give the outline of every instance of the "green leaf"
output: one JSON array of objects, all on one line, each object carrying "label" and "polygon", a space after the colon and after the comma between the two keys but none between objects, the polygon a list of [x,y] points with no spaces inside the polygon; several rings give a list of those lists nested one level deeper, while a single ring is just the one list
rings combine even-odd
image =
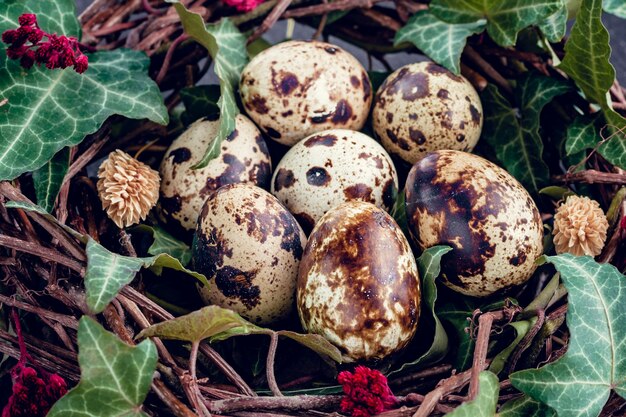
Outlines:
[{"label": "green leaf", "polygon": [[77,232],[68,226],[59,222],[56,218],[41,207],[37,205],[31,203],[25,202],[9,201],[5,203],[5,208],[16,208],[34,212],[39,214],[43,216],[50,221],[56,224],[68,233],[83,243],[86,243],[88,238],[85,236]]},{"label": "green leaf", "polygon": [[[583,0],[570,36],[565,46],[565,56],[559,68],[568,74],[582,90],[589,100],[600,105],[603,111],[607,123],[617,130],[626,127],[626,120],[612,109],[608,92],[615,79],[615,70],[609,61],[611,50],[609,43],[609,33],[601,22],[602,10],[602,0]],[[626,168],[626,139],[623,134],[617,134],[600,147],[599,151],[609,162],[622,168]]]},{"label": "green leaf", "polygon": [[568,15],[568,9],[565,1],[561,0],[561,5],[557,12],[554,13],[538,24],[540,29],[548,40],[548,41],[556,43],[561,41],[565,37]]},{"label": "green leaf", "polygon": [[479,306],[469,302],[468,298],[464,297],[459,303],[454,303],[450,301],[446,302],[440,307],[436,309],[437,316],[443,321],[448,323],[453,329],[456,338],[453,351],[454,355],[454,368],[461,372],[471,367],[475,342],[465,330],[471,325],[468,319],[471,319],[473,310]]},{"label": "green leaf", "polygon": [[[275,331],[254,325],[231,310],[214,305],[205,307],[186,315],[150,326],[142,331],[136,338],[152,337],[154,336],[163,338],[197,342],[209,338],[211,342],[225,340],[231,337],[255,334],[260,335],[271,335]],[[281,330],[274,333],[293,340],[320,354],[326,355],[337,362],[341,362],[341,352],[333,345],[320,335],[310,334],[301,334],[289,331]]]},{"label": "green leaf", "polygon": [[557,201],[562,199],[570,195],[575,195],[569,188],[558,186],[548,186],[539,190],[539,194],[548,196],[552,199]]},{"label": "green leaf", "polygon": [[185,243],[175,238],[160,227],[156,226],[150,226],[142,224],[137,226],[132,229],[134,231],[148,232],[152,234],[154,240],[152,244],[148,249],[148,253],[151,255],[167,254],[179,260],[182,266],[186,266],[191,259],[192,253],[190,247]]},{"label": "green leaf", "polygon": [[64,148],[42,167],[33,172],[33,180],[37,201],[42,208],[51,213],[64,178],[69,168],[69,148]]},{"label": "green leaf", "polygon": [[594,148],[602,139],[600,135],[600,129],[598,125],[598,118],[594,117],[578,116],[570,126],[568,126],[566,135],[565,148],[566,155],[571,156],[587,149]]},{"label": "green leaf", "polygon": [[520,30],[531,25],[537,24],[558,11],[561,5],[561,0],[510,0],[506,1],[498,0],[433,0],[429,8],[438,18],[451,23],[473,23],[483,19],[487,20],[487,32],[493,40],[502,46],[511,46],[516,43],[517,35]]},{"label": "green leaf", "polygon": [[460,57],[468,37],[483,30],[486,22],[482,19],[472,23],[451,24],[440,20],[428,10],[422,10],[413,15],[403,28],[397,32],[394,41],[394,46],[404,42],[409,42],[413,44],[433,60],[456,74],[460,74]]},{"label": "green leaf", "polygon": [[506,402],[501,408],[498,414],[499,417],[557,417],[556,413],[548,406],[540,403],[527,396],[525,396]]},{"label": "green leaf", "polygon": [[545,105],[555,97],[569,91],[569,85],[553,78],[540,75],[536,73],[531,73],[522,77],[515,90],[515,100],[521,114],[521,118],[508,100],[502,96],[495,86],[489,84],[482,94],[482,99],[484,111],[484,119],[483,138],[494,148],[497,157],[508,171],[515,177],[532,193],[536,193],[549,183],[549,168],[542,159],[543,143],[539,133],[540,114]]},{"label": "green leaf", "polygon": [[[0,42],[0,100],[7,100],[0,112],[0,180],[12,179],[24,173],[41,167],[64,147],[78,144],[87,135],[97,131],[108,117],[115,114],[137,119],[147,118],[157,123],[167,124],[168,114],[158,87],[147,75],[149,60],[142,52],[120,49],[89,54],[89,69],[83,74],[78,74],[70,68],[63,70],[50,70],[36,66],[25,71],[17,61],[8,59],[6,55],[6,44]],[[37,13],[41,28],[46,31],[75,36],[79,35],[79,24],[75,14],[74,0],[5,0],[0,9],[0,32],[17,27],[17,17],[25,11]]]},{"label": "green leaf", "polygon": [[220,96],[220,87],[216,85],[201,85],[203,86],[186,87],[181,90],[180,95],[182,101],[185,107],[185,111],[181,114],[181,120],[185,125],[189,125],[197,120],[212,114],[219,114],[219,108],[217,104]]},{"label": "green leaf", "polygon": [[157,351],[152,341],[147,340],[135,346],[126,345],[113,334],[106,331],[96,321],[84,315],[80,321],[78,330],[79,362],[81,370],[81,379],[78,385],[70,391],[55,404],[47,415],[49,417],[131,417],[148,416],[140,409],[149,391],[157,361]]},{"label": "green leaf", "polygon": [[516,334],[515,339],[505,348],[494,357],[488,369],[491,372],[497,375],[503,370],[508,359],[513,351],[530,329],[536,320],[536,319],[513,322],[509,324],[514,330]]},{"label": "green leaf", "polygon": [[[439,276],[441,260],[442,256],[449,252],[452,248],[445,246],[435,246],[425,250],[417,260],[420,276],[422,279],[423,303],[426,303],[421,308],[422,316],[420,321],[429,321],[433,323],[433,330],[432,341],[427,351],[414,360],[404,364],[398,369],[389,373],[390,376],[408,371],[429,364],[437,362],[445,356],[448,350],[448,338],[444,328],[439,319],[435,313],[435,305],[437,298],[437,290],[435,279]],[[420,335],[419,338],[422,339],[427,335]],[[420,328],[424,328],[423,323]]]},{"label": "green leaf", "polygon": [[616,16],[621,18],[626,19],[626,2],[623,0],[604,0],[603,5],[605,11]]},{"label": "green leaf", "polygon": [[571,336],[566,354],[560,359],[539,369],[521,371],[511,374],[511,381],[513,386],[536,400],[546,404],[555,409],[559,417],[586,416],[590,417],[599,415],[613,388],[619,396],[626,397],[626,363],[622,360],[626,355],[626,327],[623,323],[626,315],[626,278],[613,265],[596,263],[592,257],[586,256],[578,257],[568,254],[542,258],[553,264],[560,273],[568,294],[567,325]]},{"label": "green leaf", "polygon": [[238,85],[241,73],[248,60],[246,48],[246,38],[228,18],[221,19],[219,23],[206,26],[201,15],[188,10],[176,0],[166,0],[173,4],[179,15],[185,32],[193,39],[206,48],[214,62],[214,70],[220,82],[221,97],[218,102],[220,113],[220,127],[218,135],[211,143],[204,156],[194,168],[204,168],[210,160],[216,158],[220,153],[221,142],[235,129],[235,118],[239,112],[236,101],[235,92]]},{"label": "green leaf", "polygon": [[495,416],[498,399],[499,389],[499,381],[496,375],[488,371],[482,371],[479,376],[479,388],[477,396],[473,401],[470,401],[461,405],[453,411],[447,414],[448,417],[460,417]]},{"label": "green leaf", "polygon": [[87,257],[87,266],[85,281],[87,304],[91,311],[95,313],[100,313],[125,285],[129,284],[141,268],[151,268],[157,275],[161,274],[164,267],[184,272],[199,280],[202,285],[209,285],[204,275],[184,268],[178,260],[167,254],[161,254],[153,257],[139,258],[124,256],[112,252],[90,238],[87,243],[86,249]]}]

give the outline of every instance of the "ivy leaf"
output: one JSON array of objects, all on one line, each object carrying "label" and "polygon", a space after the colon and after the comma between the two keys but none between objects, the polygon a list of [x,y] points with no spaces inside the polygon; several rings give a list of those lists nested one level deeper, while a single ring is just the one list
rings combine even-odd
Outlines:
[{"label": "ivy leaf", "polygon": [[622,0],[604,0],[603,6],[605,11],[616,16],[621,18],[626,19],[626,3]]},{"label": "ivy leaf", "polygon": [[538,24],[540,29],[548,40],[555,43],[561,41],[565,35],[566,31],[568,14],[568,9],[565,1],[561,0],[561,5],[557,12],[554,13]]},{"label": "ivy leaf", "polygon": [[87,257],[87,266],[85,281],[87,304],[90,310],[95,313],[100,313],[125,285],[129,284],[141,268],[150,268],[159,276],[165,267],[184,272],[199,280],[201,285],[209,285],[204,275],[184,268],[178,260],[167,254],[161,254],[153,257],[139,258],[124,256],[112,252],[90,238],[87,243],[86,249]]},{"label": "ivy leaf", "polygon": [[600,133],[600,129],[598,125],[598,118],[594,117],[578,116],[570,126],[568,126],[566,136],[565,147],[566,155],[571,156],[590,148],[594,148],[601,139]]},{"label": "ivy leaf", "polygon": [[219,79],[221,96],[218,102],[220,113],[220,127],[218,135],[211,143],[203,158],[194,168],[204,168],[210,160],[216,158],[220,153],[221,142],[235,130],[235,118],[239,112],[235,95],[235,91],[238,85],[241,73],[248,60],[246,45],[246,38],[228,18],[222,19],[219,23],[205,26],[202,16],[188,10],[176,0],[166,0],[173,4],[179,15],[185,32],[193,39],[207,49],[214,62],[214,70]]},{"label": "ivy leaf", "polygon": [[397,32],[394,41],[394,46],[404,42],[409,42],[413,44],[433,60],[456,74],[460,74],[460,57],[468,37],[483,30],[486,22],[482,19],[475,22],[456,24],[450,24],[439,19],[428,10],[422,10],[413,15],[403,28]]},{"label": "ivy leaf", "polygon": [[[138,334],[137,338],[156,337],[196,342],[209,338],[211,342],[225,340],[231,337],[255,334],[270,335],[275,331],[260,327],[249,322],[231,310],[214,305],[203,308],[186,315],[150,326]],[[326,355],[337,362],[341,362],[341,352],[333,345],[320,335],[310,334],[301,334],[294,332],[281,330],[274,332],[280,336],[287,337],[320,354]]]},{"label": "ivy leaf", "polygon": [[483,19],[487,19],[487,32],[494,41],[502,46],[511,46],[515,44],[518,32],[522,29],[542,21],[558,11],[561,5],[561,0],[512,0],[508,1],[494,0],[433,0],[429,8],[439,19],[452,23],[473,23]]},{"label": "ivy leaf", "polygon": [[181,90],[180,95],[182,101],[185,107],[185,111],[181,114],[181,120],[185,125],[189,125],[197,120],[212,114],[219,114],[219,108],[217,104],[220,96],[220,87],[216,85],[201,85],[203,86],[186,87]]},{"label": "ivy leaf", "polygon": [[549,183],[549,168],[542,159],[543,143],[539,133],[540,114],[544,106],[555,97],[570,90],[569,85],[553,78],[531,73],[522,78],[515,89],[515,99],[521,115],[516,112],[511,103],[501,95],[495,86],[489,84],[481,95],[484,111],[484,120],[483,137],[494,149],[497,157],[508,171],[515,177],[532,193],[536,193]]},{"label": "ivy leaf", "polygon": [[182,266],[186,266],[191,259],[192,254],[191,250],[187,244],[177,239],[158,226],[150,226],[141,224],[133,228],[133,231],[149,232],[154,239],[152,244],[147,250],[150,255],[154,255],[167,254],[179,260]]},{"label": "ivy leaf", "polygon": [[[435,305],[437,298],[437,290],[435,279],[439,276],[440,270],[441,258],[452,249],[448,246],[435,246],[425,250],[417,260],[420,276],[422,280],[423,302],[426,304],[421,308],[422,314],[420,326],[421,329],[433,327],[433,331],[432,342],[426,352],[416,359],[410,362],[404,364],[398,369],[389,373],[390,376],[408,371],[424,365],[436,362],[443,358],[446,354],[448,350],[448,338],[444,328],[439,319],[435,313]],[[432,323],[429,327],[424,327],[424,321]]]},{"label": "ivy leaf", "polygon": [[436,314],[442,321],[447,322],[454,331],[455,339],[455,349],[453,349],[454,357],[454,367],[458,372],[463,371],[471,367],[475,342],[465,330],[469,325],[468,319],[471,319],[472,313],[478,306],[469,302],[467,298],[462,298],[461,305],[448,301],[436,310]]},{"label": "ivy leaf", "polygon": [[[559,68],[568,74],[582,90],[589,100],[600,105],[603,111],[607,123],[618,130],[626,126],[626,120],[612,109],[608,93],[615,79],[615,70],[609,61],[611,50],[609,43],[609,33],[601,22],[602,10],[602,0],[583,0],[570,36],[565,46],[565,56]],[[618,134],[599,148],[599,153],[611,163],[622,168],[626,168],[626,139],[623,134]]]},{"label": "ivy leaf", "polygon": [[40,168],[33,172],[33,180],[37,201],[42,208],[51,213],[64,178],[69,168],[69,148],[63,148],[49,161]]},{"label": "ivy leaf", "polygon": [[581,416],[598,416],[613,389],[623,398],[626,393],[626,363],[620,359],[626,356],[626,346],[623,342],[626,338],[626,328],[623,324],[626,314],[626,304],[623,299],[626,292],[626,278],[613,265],[596,263],[592,257],[586,256],[578,257],[568,254],[542,258],[553,264],[560,273],[568,294],[567,326],[571,334],[567,352],[562,358],[539,369],[521,371],[511,374],[511,381],[513,386],[533,398],[554,408],[560,417]]},{"label": "ivy leaf", "polygon": [[523,396],[506,402],[501,408],[498,414],[499,417],[557,417],[556,413],[551,408],[544,404],[538,402],[527,396]]},{"label": "ivy leaf", "polygon": [[479,375],[479,388],[477,396],[474,400],[461,405],[451,412],[445,415],[448,417],[458,417],[495,416],[498,399],[499,389],[499,381],[497,376],[491,372],[487,371],[482,371]]},{"label": "ivy leaf", "polygon": [[51,417],[148,417],[141,408],[150,388],[157,361],[157,351],[152,341],[146,340],[136,346],[126,345],[113,334],[106,331],[93,319],[83,315],[80,321],[78,330],[79,362],[81,370],[81,379],[78,385],[70,391],[55,404],[46,416]]},{"label": "ivy leaf", "polygon": [[[36,66],[25,71],[17,61],[8,59],[6,55],[6,44],[0,42],[0,100],[7,100],[0,113],[0,180],[10,180],[24,173],[41,167],[64,147],[78,144],[87,135],[97,131],[108,117],[115,114],[137,119],[147,118],[157,123],[167,124],[168,114],[158,87],[147,75],[149,60],[145,54],[137,51],[120,49],[89,54],[89,69],[83,74],[78,74],[70,68],[63,70],[50,70]],[[80,36],[79,24],[75,14],[75,2],[71,0],[5,0],[0,8],[0,32],[17,27],[18,16],[26,11],[37,13],[42,29],[71,36]]]}]

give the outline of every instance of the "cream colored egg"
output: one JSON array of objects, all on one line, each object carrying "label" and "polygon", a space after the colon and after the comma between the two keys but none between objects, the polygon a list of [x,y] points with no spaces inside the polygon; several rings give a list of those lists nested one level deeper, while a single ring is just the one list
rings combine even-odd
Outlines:
[{"label": "cream colored egg", "polygon": [[372,117],[374,130],[387,151],[412,164],[428,152],[443,149],[469,151],[473,150],[481,134],[483,119],[481,100],[474,88],[464,77],[455,75],[446,69],[431,62],[418,62],[401,67],[387,78],[377,92]]},{"label": "cream colored egg", "polygon": [[209,145],[218,134],[219,120],[201,120],[194,123],[170,145],[160,166],[161,184],[158,212],[164,222],[187,231],[193,231],[203,203],[209,193],[226,184],[242,182],[248,182],[268,189],[271,173],[271,163],[268,150],[261,133],[247,117],[239,114],[236,118],[236,128],[231,135],[222,142],[220,155],[209,162],[206,167],[199,169],[191,168],[201,161]]},{"label": "cream colored egg", "polygon": [[367,119],[372,99],[371,83],[365,70],[354,56],[337,46],[317,41],[288,41],[270,47],[253,58],[243,71],[240,82],[240,92],[243,104],[248,114],[271,138],[280,143],[291,146],[310,134],[332,128],[361,129]]},{"label": "cream colored egg", "polygon": [[294,215],[308,233],[317,221],[329,210],[346,201],[357,200],[369,202],[388,211],[392,208],[397,194],[398,180],[393,162],[381,145],[373,139],[362,133],[350,130],[334,129],[314,134],[301,141],[291,148],[278,164],[271,183],[272,192]]},{"label": "cream colored egg", "polygon": [[370,203],[351,201],[334,208],[321,219],[311,234],[300,265],[297,293],[297,307],[301,322],[306,331],[321,335],[340,348],[346,362],[382,359],[400,350],[409,343],[416,332],[420,309],[420,284],[416,263],[408,242],[397,224],[386,212]]},{"label": "cream colored egg", "polygon": [[535,261],[542,253],[543,224],[537,207],[528,193],[516,179],[503,169],[481,157],[460,151],[444,150],[429,153],[412,167],[406,182],[406,212],[410,230],[417,244],[423,249],[437,245],[449,245],[454,249],[442,258],[442,282],[454,290],[466,295],[481,297],[490,295],[497,291],[526,282],[535,270]]},{"label": "cream colored egg", "polygon": [[223,186],[209,195],[202,209],[193,245],[193,268],[206,276],[210,285],[199,289],[203,299],[208,303],[231,309],[257,324],[269,324],[286,318],[293,310],[298,268],[307,238],[292,215],[269,193],[250,184],[240,183]]}]

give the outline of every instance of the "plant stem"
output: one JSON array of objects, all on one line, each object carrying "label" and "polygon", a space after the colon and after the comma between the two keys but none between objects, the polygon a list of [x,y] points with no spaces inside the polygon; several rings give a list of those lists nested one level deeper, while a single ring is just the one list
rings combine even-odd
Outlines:
[{"label": "plant stem", "polygon": [[271,391],[274,395],[279,397],[283,396],[279,388],[275,377],[274,368],[275,356],[277,348],[278,342],[278,334],[275,332],[271,332],[270,337],[270,343],[267,357],[266,372],[268,384]]},{"label": "plant stem", "polygon": [[222,414],[240,411],[257,410],[278,410],[301,411],[309,411],[313,409],[330,409],[338,407],[343,396],[337,395],[314,396],[310,395],[300,395],[302,396],[262,397],[245,397],[208,402],[208,407],[212,412]]}]

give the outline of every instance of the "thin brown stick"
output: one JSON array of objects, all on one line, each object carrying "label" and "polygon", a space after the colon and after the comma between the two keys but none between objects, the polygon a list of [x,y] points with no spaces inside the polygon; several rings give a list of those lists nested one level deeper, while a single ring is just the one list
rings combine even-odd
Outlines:
[{"label": "thin brown stick", "polygon": [[189,37],[187,34],[183,33],[174,40],[170,45],[167,51],[162,65],[157,76],[156,75],[155,81],[157,84],[161,84],[165,78],[170,67],[171,62],[174,54],[179,45],[185,41],[189,39]]},{"label": "thin brown stick", "polygon": [[535,337],[542,328],[545,321],[545,313],[543,309],[539,309],[536,313],[537,313],[537,320],[533,326],[530,330],[522,339],[516,347],[512,354],[506,369],[507,375],[511,373],[515,370],[516,365],[524,351],[528,348]]},{"label": "thin brown stick", "polygon": [[290,5],[292,0],[279,0],[276,4],[272,10],[267,16],[259,27],[252,33],[248,39],[248,43],[250,43],[262,36],[265,32],[271,28]]},{"label": "thin brown stick", "polygon": [[456,374],[440,382],[439,386],[426,395],[421,405],[413,415],[413,417],[426,417],[430,416],[440,400],[446,395],[456,391],[464,386],[469,382],[471,375],[471,369],[458,374]]},{"label": "thin brown stick", "polygon": [[314,409],[333,409],[338,407],[343,396],[337,395],[314,396],[308,395],[300,395],[302,396],[262,397],[243,397],[224,400],[208,401],[207,405],[212,412],[222,414],[231,412],[244,411],[269,410],[308,411]]},{"label": "thin brown stick", "polygon": [[331,3],[315,5],[291,10],[288,11],[283,14],[283,18],[295,18],[313,15],[317,15],[339,10],[349,10],[357,8],[370,8],[375,4],[388,0],[339,0]]},{"label": "thin brown stick", "polygon": [[0,246],[3,246],[34,255],[52,262],[56,262],[69,268],[83,275],[85,271],[83,264],[62,254],[55,250],[47,248],[35,243],[26,241],[8,236],[4,235],[0,235]]},{"label": "thin brown stick", "polygon": [[15,307],[22,310],[36,314],[41,317],[45,317],[61,324],[66,327],[76,330],[78,329],[78,321],[74,317],[57,313],[43,308],[19,301],[7,296],[0,294],[0,303]]},{"label": "thin brown stick", "polygon": [[467,45],[464,50],[463,55],[480,69],[482,70],[485,75],[493,81],[501,88],[509,94],[512,94],[512,88],[508,81],[496,70],[487,61],[483,59],[481,55],[472,48],[471,46]]},{"label": "thin brown stick", "polygon": [[553,177],[553,181],[564,183],[579,182],[591,184],[605,184],[626,185],[626,174],[602,172],[596,170],[590,169],[582,171],[569,173]]},{"label": "thin brown stick", "polygon": [[448,364],[442,364],[444,365],[439,365],[399,378],[392,379],[389,381],[391,385],[402,385],[408,383],[413,382],[417,380],[426,378],[450,372],[452,369],[452,365]]},{"label": "thin brown stick", "polygon": [[494,317],[493,313],[485,313],[480,316],[479,321],[479,327],[475,345],[473,361],[473,365],[471,369],[471,373],[470,386],[468,395],[468,399],[471,400],[475,399],[478,393],[479,375],[486,367],[486,360],[490,335]]},{"label": "thin brown stick", "polygon": [[266,375],[269,387],[274,396],[278,397],[283,396],[279,388],[275,377],[274,366],[276,352],[278,344],[278,334],[275,332],[271,332],[270,337],[270,343],[268,352],[267,356],[266,371]]},{"label": "thin brown stick", "polygon": [[171,392],[164,382],[157,378],[155,378],[152,383],[152,388],[153,390],[161,400],[172,412],[176,417],[198,417],[198,415],[188,408],[185,404],[181,402],[175,394]]}]

